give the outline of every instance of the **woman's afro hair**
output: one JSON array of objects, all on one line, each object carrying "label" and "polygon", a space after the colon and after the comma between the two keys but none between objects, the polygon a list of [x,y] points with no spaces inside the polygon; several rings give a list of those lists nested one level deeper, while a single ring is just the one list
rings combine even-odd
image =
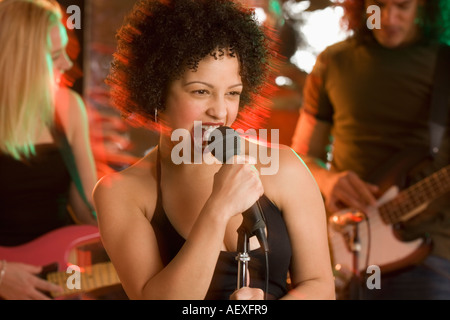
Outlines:
[{"label": "woman's afro hair", "polygon": [[134,7],[117,34],[118,45],[106,83],[110,86],[113,105],[127,118],[154,120],[155,108],[162,110],[165,104],[165,96],[169,83],[180,77],[189,68],[196,71],[199,61],[208,55],[230,54],[238,58],[240,65],[240,73],[243,83],[243,90],[240,102],[240,107],[250,104],[266,80],[270,51],[267,38],[263,30],[256,20],[253,10],[244,7],[235,1],[228,0],[140,0]]}]

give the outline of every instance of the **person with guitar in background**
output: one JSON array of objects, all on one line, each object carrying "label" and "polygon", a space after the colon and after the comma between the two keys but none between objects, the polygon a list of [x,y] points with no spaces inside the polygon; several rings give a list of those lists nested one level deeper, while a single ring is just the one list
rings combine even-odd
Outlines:
[{"label": "person with guitar in background", "polygon": [[344,10],[344,20],[353,32],[348,39],[328,47],[318,56],[315,66],[305,83],[303,104],[291,147],[302,156],[317,182],[324,198],[329,219],[329,240],[336,277],[343,272],[344,266],[353,275],[339,299],[450,299],[450,178],[449,111],[450,74],[448,49],[450,24],[450,0],[347,0],[342,3]]},{"label": "person with guitar in background", "polygon": [[[2,46],[0,53],[0,246],[9,248],[27,243],[51,231],[75,223],[97,226],[95,213],[89,205],[92,201],[91,191],[98,179],[90,144],[86,109],[80,96],[70,89],[59,84],[65,70],[71,69],[72,63],[65,52],[68,38],[62,19],[62,12],[57,2],[52,0],[2,0],[0,4],[0,42]],[[62,288],[39,277],[43,266],[10,260],[0,253],[0,299],[48,299],[44,292],[61,292]],[[85,200],[78,191],[60,152],[55,132],[64,132],[71,147],[84,190]],[[68,210],[68,204],[72,210],[72,216]]]}]

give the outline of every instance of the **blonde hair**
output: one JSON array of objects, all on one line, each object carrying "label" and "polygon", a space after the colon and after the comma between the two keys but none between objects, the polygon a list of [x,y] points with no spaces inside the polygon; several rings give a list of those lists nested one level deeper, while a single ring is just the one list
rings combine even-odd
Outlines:
[{"label": "blonde hair", "polygon": [[19,159],[23,156],[28,157],[34,153],[34,146],[36,137],[45,125],[49,125],[53,122],[54,88],[53,71],[50,50],[50,43],[49,30],[52,25],[59,23],[62,16],[59,5],[54,0],[0,0],[0,42],[2,46],[0,53],[0,151]]}]

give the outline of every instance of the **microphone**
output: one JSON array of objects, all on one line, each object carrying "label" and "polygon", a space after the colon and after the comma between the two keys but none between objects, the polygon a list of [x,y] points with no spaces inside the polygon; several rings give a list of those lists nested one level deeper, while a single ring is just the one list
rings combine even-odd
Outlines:
[{"label": "microphone", "polygon": [[[240,135],[233,129],[226,126],[222,126],[213,130],[208,138],[209,140],[207,148],[212,154],[217,159],[222,163],[225,163],[232,157],[240,154]],[[254,235],[258,238],[260,245],[266,253],[269,251],[267,239],[265,232],[266,225],[263,218],[262,211],[259,201],[258,201],[248,209],[242,213],[243,217],[243,221],[241,225],[237,230],[240,231],[246,232],[249,238]]]}]

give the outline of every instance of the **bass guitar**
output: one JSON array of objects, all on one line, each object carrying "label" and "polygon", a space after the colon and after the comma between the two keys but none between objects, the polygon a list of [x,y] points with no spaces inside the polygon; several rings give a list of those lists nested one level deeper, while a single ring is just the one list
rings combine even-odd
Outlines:
[{"label": "bass guitar", "polygon": [[[397,270],[422,260],[429,254],[432,244],[428,238],[424,237],[406,241],[396,235],[396,227],[409,220],[430,211],[434,204],[444,198],[450,190],[450,164],[404,189],[400,187],[410,177],[412,172],[418,172],[417,159],[421,157],[413,155],[424,154],[417,151],[407,151],[398,155],[391,161],[382,167],[380,171],[385,173],[376,172],[373,177],[378,177],[377,184],[382,191],[382,195],[377,201],[377,206],[369,207],[366,213],[358,212],[350,208],[338,211],[330,216],[328,220],[328,230],[332,261],[336,272],[346,271],[342,273],[360,275],[366,272],[368,266],[375,265],[379,267],[382,273],[386,273]],[[421,167],[425,166],[422,162]]]}]

